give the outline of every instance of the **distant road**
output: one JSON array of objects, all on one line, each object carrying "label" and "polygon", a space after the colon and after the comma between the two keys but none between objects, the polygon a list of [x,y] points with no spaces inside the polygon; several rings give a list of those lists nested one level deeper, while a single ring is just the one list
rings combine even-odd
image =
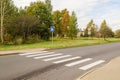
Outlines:
[{"label": "distant road", "polygon": [[107,63],[112,59],[118,56],[120,56],[120,43],[113,43],[111,44],[97,45],[93,46],[79,47],[62,49],[52,50],[35,52],[27,53],[22,53],[18,55],[5,56],[1,56],[0,59],[0,80],[74,80],[81,75],[92,69],[99,67]]}]

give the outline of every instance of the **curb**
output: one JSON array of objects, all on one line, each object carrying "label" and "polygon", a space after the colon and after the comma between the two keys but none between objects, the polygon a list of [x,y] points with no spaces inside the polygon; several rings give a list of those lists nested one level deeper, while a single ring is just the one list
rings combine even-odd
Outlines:
[{"label": "curb", "polygon": [[0,54],[0,56],[3,56],[14,55],[20,54],[22,52],[12,52],[14,53],[10,53]]},{"label": "curb", "polygon": [[[30,52],[32,51],[26,50],[20,50],[18,51],[12,51],[14,52],[10,51],[11,52],[8,51],[4,52],[0,52],[0,56],[4,56],[11,55],[16,55],[21,53],[25,53]],[[48,49],[42,49],[40,50],[33,50],[32,52],[39,51],[43,51]]]},{"label": "curb", "polygon": [[80,80],[84,77],[95,71],[105,65],[101,65],[101,66],[94,69],[88,71],[76,79],[76,80]]},{"label": "curb", "polygon": [[75,80],[80,80],[87,75],[98,69],[98,68],[94,69],[93,69],[85,73]]}]

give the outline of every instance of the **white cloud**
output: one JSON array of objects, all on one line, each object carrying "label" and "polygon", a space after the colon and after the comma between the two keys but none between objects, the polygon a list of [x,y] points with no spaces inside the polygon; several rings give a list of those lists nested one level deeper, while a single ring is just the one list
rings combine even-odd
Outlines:
[{"label": "white cloud", "polygon": [[[109,25],[109,27],[110,25],[112,29],[115,29],[113,30],[120,28],[118,27],[113,27],[119,25],[120,25],[120,14],[119,16],[120,12],[119,9],[120,5],[118,8],[114,8],[114,10],[112,5],[107,5],[105,4],[111,1],[109,0],[50,0],[52,1],[53,9],[54,10],[62,10],[66,8],[71,12],[74,11],[76,12],[78,19],[78,21],[79,27],[83,27],[82,28],[86,27],[86,24],[91,20],[89,19],[94,19],[95,23],[99,25],[100,25],[104,18],[105,19],[106,19]],[[14,0],[14,2],[18,7],[23,6],[29,6],[30,2],[36,1],[38,0]],[[42,1],[46,1],[44,0],[39,0]]]}]

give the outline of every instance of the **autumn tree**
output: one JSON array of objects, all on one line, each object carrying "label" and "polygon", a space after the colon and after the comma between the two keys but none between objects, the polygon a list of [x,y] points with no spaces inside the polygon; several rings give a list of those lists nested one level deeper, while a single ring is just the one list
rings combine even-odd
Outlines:
[{"label": "autumn tree", "polygon": [[66,10],[68,9],[64,9],[63,11],[62,9],[62,16],[61,27],[62,37],[65,37],[67,34],[67,29],[69,26],[69,20],[70,18],[69,11]]},{"label": "autumn tree", "polygon": [[74,39],[76,36],[77,38],[77,33],[78,29],[77,26],[78,28],[77,22],[77,18],[75,12],[72,12],[72,16],[71,14],[70,19],[68,31],[68,37],[71,37],[69,38]]}]

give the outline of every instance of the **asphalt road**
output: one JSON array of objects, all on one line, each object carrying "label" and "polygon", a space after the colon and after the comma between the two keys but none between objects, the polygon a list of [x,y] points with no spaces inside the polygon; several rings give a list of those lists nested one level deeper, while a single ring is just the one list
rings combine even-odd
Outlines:
[{"label": "asphalt road", "polygon": [[111,44],[97,45],[93,46],[81,47],[70,48],[53,50],[45,51],[34,52],[26,53],[22,53],[18,55],[2,56],[0,56],[0,80],[74,80],[88,71],[95,68],[102,66],[107,63],[112,59],[118,56],[120,56],[120,43],[113,43]]}]

